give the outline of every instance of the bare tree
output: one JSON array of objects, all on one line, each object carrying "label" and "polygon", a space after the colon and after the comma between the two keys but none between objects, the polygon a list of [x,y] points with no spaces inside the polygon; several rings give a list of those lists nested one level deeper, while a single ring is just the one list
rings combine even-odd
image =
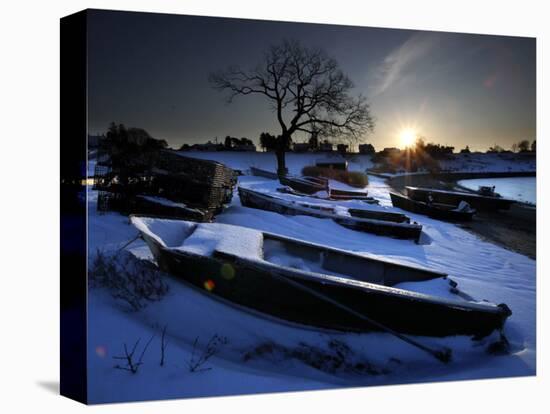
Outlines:
[{"label": "bare tree", "polygon": [[530,147],[530,142],[527,140],[522,140],[516,144],[519,152],[525,152],[529,151]]},{"label": "bare tree", "polygon": [[232,102],[235,97],[241,95],[262,94],[269,100],[281,129],[281,134],[277,137],[276,154],[279,174],[286,174],[285,154],[294,133],[298,131],[322,137],[351,137],[356,139],[374,129],[374,121],[365,97],[361,95],[354,97],[349,94],[354,84],[341,70],[335,59],[329,58],[323,50],[306,48],[296,41],[283,41],[282,44],[273,46],[265,53],[263,62],[254,69],[246,71],[236,66],[231,67],[224,71],[211,74],[209,78],[210,82],[215,89],[229,92],[228,102]]}]

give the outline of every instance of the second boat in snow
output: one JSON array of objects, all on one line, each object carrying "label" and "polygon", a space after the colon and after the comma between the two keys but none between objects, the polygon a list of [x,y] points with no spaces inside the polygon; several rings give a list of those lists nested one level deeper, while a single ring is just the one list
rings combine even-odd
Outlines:
[{"label": "second boat in snow", "polygon": [[355,209],[332,205],[292,201],[252,190],[247,188],[239,187],[238,191],[242,206],[271,211],[286,215],[305,215],[320,218],[330,219],[343,226],[354,230],[403,239],[411,239],[417,241],[421,236],[422,226],[415,223],[410,223],[410,219],[403,214],[363,209]]}]

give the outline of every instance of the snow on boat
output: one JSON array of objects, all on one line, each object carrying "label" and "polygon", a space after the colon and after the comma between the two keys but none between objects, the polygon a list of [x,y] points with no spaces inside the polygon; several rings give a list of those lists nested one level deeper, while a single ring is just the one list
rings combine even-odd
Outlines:
[{"label": "snow on boat", "polygon": [[277,191],[282,193],[291,194],[297,196],[314,198],[329,201],[337,201],[356,200],[364,202],[368,204],[379,204],[379,201],[374,198],[367,195],[367,192],[360,193],[358,192],[352,195],[342,195],[340,194],[334,195],[333,190],[328,192],[324,191],[313,194],[308,194],[302,193],[291,188],[286,186],[284,187],[277,188]]},{"label": "snow on boat", "polygon": [[205,209],[193,208],[188,207],[186,204],[174,201],[164,198],[156,196],[140,195],[136,195],[132,200],[130,211],[135,214],[146,215],[153,215],[196,221],[209,221],[212,215]]},{"label": "snow on boat", "polygon": [[496,197],[501,197],[501,195],[500,194],[495,192],[495,186],[478,186],[478,188],[477,193],[480,195]]},{"label": "snow on boat", "polygon": [[[486,302],[474,302],[448,292],[456,289],[456,284],[443,273],[397,263],[239,226],[216,223],[200,223],[178,220],[132,216],[131,221],[146,242],[162,270],[230,305],[301,326],[349,332],[367,332],[381,329],[406,334],[440,336],[463,334],[481,338],[502,327],[511,312],[505,304],[497,305]],[[427,286],[432,293],[434,283],[447,292],[440,295],[421,293]]]},{"label": "snow on boat", "polygon": [[410,223],[410,219],[402,214],[361,209],[349,209],[344,207],[325,204],[314,204],[289,200],[241,187],[237,187],[242,206],[271,211],[286,215],[305,215],[320,218],[330,219],[343,226],[354,230],[403,239],[411,239],[417,241],[421,237],[422,225]]},{"label": "snow on boat", "polygon": [[328,179],[321,177],[316,177],[306,176],[298,177],[287,175],[283,177],[279,177],[276,173],[255,167],[250,167],[251,175],[272,179],[278,179],[284,185],[299,194],[308,195],[312,195],[319,192],[325,192],[328,194],[326,198],[333,200],[352,200],[352,199],[369,201],[373,198],[369,198],[367,191],[359,191],[339,189],[330,187]]},{"label": "snow on boat", "polygon": [[516,202],[515,200],[492,196],[485,196],[480,194],[457,191],[450,191],[428,188],[414,187],[409,186],[405,187],[408,197],[414,200],[419,201],[427,202],[430,196],[434,202],[446,204],[457,205],[462,201],[465,201],[474,208],[480,210],[493,211],[502,209],[507,210]]},{"label": "snow on boat", "polygon": [[363,199],[368,197],[368,191],[360,191],[346,190],[331,188],[329,188],[329,197],[333,199],[347,200],[356,199]]},{"label": "snow on boat", "polygon": [[390,195],[393,206],[399,208],[412,212],[429,216],[429,217],[442,220],[453,221],[470,221],[475,213],[476,211],[466,205],[461,208],[460,206],[438,203],[433,202],[429,203],[421,201],[417,201],[403,195],[391,192]]},{"label": "snow on boat", "polygon": [[250,171],[252,175],[266,178],[271,179],[278,179],[278,177],[277,173],[265,170],[256,167],[250,166]]},{"label": "snow on boat", "polygon": [[278,177],[281,184],[288,186],[297,191],[307,194],[312,194],[316,193],[320,191],[328,191],[328,180],[316,178],[317,177],[300,177],[282,176]]}]

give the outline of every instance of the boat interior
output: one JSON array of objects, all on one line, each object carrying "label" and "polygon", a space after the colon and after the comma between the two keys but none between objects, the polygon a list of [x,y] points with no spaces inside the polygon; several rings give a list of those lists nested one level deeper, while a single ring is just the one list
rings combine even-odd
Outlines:
[{"label": "boat interior", "polygon": [[276,265],[309,272],[326,274],[356,280],[388,286],[393,286],[407,282],[415,282],[446,278],[446,274],[418,267],[409,266],[394,262],[352,253],[275,234],[232,225],[217,223],[197,223],[180,220],[171,220],[134,216],[130,219],[137,229],[151,237],[164,247],[172,250],[207,256],[228,256],[260,262],[266,262]]}]

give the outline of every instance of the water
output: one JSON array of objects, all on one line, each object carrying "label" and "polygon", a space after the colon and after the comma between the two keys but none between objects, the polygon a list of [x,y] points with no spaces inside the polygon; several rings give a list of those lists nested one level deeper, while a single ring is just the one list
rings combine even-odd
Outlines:
[{"label": "water", "polygon": [[462,180],[458,182],[458,184],[473,190],[477,190],[479,186],[495,186],[495,191],[503,197],[536,204],[536,177],[511,177],[509,178],[487,178]]}]

